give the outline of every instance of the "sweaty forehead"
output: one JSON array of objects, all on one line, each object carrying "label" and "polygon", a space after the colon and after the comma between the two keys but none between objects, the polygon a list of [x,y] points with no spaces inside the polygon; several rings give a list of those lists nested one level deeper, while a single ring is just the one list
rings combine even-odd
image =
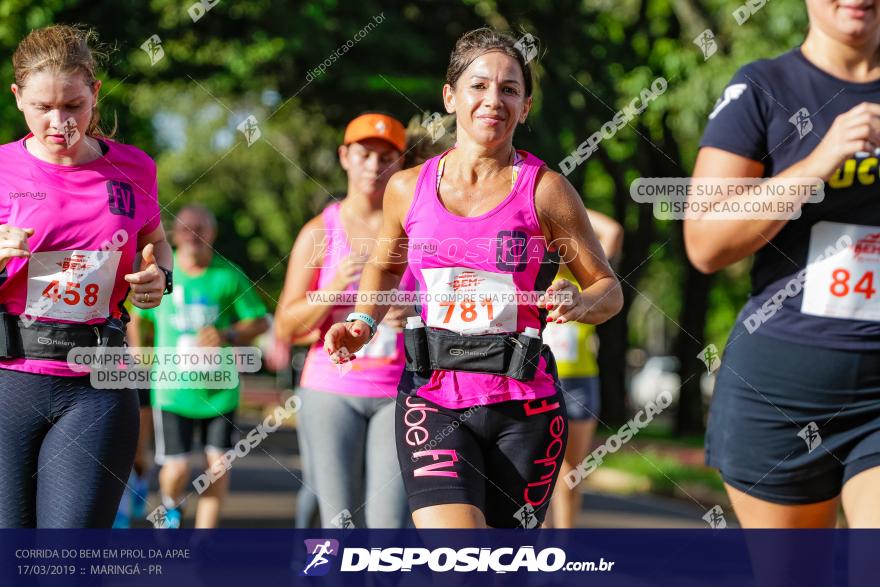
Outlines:
[{"label": "sweaty forehead", "polygon": [[516,59],[498,50],[493,50],[476,57],[463,72],[463,77],[470,77],[475,76],[493,79],[498,78],[504,81],[508,80],[512,81],[523,82],[523,77],[522,72]]},{"label": "sweaty forehead", "polygon": [[69,100],[88,95],[90,88],[86,82],[84,76],[81,72],[52,72],[45,70],[29,75],[22,90],[24,96],[38,100],[48,101],[57,100]]}]

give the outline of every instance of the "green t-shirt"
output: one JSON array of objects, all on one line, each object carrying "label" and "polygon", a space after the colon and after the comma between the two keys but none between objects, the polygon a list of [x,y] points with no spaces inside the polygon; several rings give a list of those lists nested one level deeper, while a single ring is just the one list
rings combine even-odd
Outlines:
[{"label": "green t-shirt", "polygon": [[[158,307],[147,310],[133,308],[134,314],[153,323],[156,347],[172,347],[182,352],[194,346],[196,333],[203,327],[212,325],[221,331],[238,321],[261,318],[266,315],[266,309],[252,284],[239,267],[217,255],[213,256],[210,265],[200,275],[189,275],[180,268],[175,253],[173,270],[174,280],[173,290]],[[154,368],[159,371],[176,371],[162,378],[167,383],[155,383],[152,392],[152,406],[191,418],[206,418],[229,412],[238,407],[239,397],[238,374],[233,367],[220,367],[230,372],[231,384],[224,389],[200,389],[190,384],[184,389],[176,389],[166,381],[182,381],[179,374],[187,370],[179,366],[162,366]]]}]

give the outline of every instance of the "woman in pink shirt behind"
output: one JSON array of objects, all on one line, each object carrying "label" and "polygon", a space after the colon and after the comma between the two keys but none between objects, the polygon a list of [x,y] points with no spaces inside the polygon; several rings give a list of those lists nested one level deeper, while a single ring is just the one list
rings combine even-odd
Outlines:
[{"label": "woman in pink shirt behind", "polygon": [[[297,423],[303,466],[305,491],[316,494],[323,527],[399,528],[406,524],[406,503],[394,446],[394,400],[404,364],[403,334],[404,308],[398,308],[387,314],[374,340],[359,353],[359,361],[340,368],[328,361],[321,338],[312,345],[305,361],[298,391],[303,403]],[[322,336],[333,323],[344,320],[353,308],[362,269],[376,248],[376,237],[382,224],[382,197],[390,175],[401,169],[406,142],[405,129],[398,120],[381,113],[367,113],[356,118],[348,124],[338,155],[349,180],[346,198],[331,204],[303,227],[293,247],[284,288],[276,312],[276,334],[285,341],[301,338],[316,329]],[[411,277],[404,277],[400,287],[405,290],[413,285]]]},{"label": "woman in pink shirt behind", "polygon": [[[419,282],[421,317],[408,320],[406,335],[407,370],[400,383],[395,422],[398,456],[415,525],[420,528],[536,527],[543,521],[564,454],[567,434],[566,415],[552,353],[540,341],[540,330],[547,321],[600,323],[612,317],[623,306],[620,287],[593,232],[580,196],[562,176],[548,169],[535,155],[515,149],[511,141],[517,125],[525,121],[532,103],[532,72],[511,36],[483,28],[461,36],[452,53],[442,94],[447,111],[456,113],[457,141],[455,148],[390,178],[383,206],[385,219],[374,260],[364,268],[360,291],[388,291],[397,285],[407,266]],[[360,302],[346,323],[335,324],[325,336],[325,350],[336,363],[348,364],[350,355],[371,339],[388,308],[368,299]],[[561,258],[583,289],[564,279],[551,283]]]},{"label": "woman in pink shirt behind", "polygon": [[160,223],[155,164],[143,151],[105,138],[98,126],[98,95],[101,83],[95,76],[96,63],[89,45],[93,34],[77,27],[59,25],[36,30],[21,41],[13,56],[15,81],[10,88],[31,132],[24,138],[0,147],[0,421],[0,527],[110,527],[133,462],[139,427],[137,390],[93,388],[88,376],[68,365],[68,350],[86,347],[122,347],[127,316],[123,305],[130,290],[133,304],[142,308],[156,307],[170,287],[171,252]]}]

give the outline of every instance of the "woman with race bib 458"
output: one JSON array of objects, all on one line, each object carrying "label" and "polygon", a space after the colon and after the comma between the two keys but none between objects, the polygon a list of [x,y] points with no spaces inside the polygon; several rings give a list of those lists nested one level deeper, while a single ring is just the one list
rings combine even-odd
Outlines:
[{"label": "woman with race bib 458", "polygon": [[142,150],[103,137],[98,126],[98,93],[102,83],[95,76],[96,62],[89,45],[92,34],[78,27],[59,25],[33,31],[20,43],[13,57],[15,81],[11,89],[31,133],[19,140],[0,146],[0,325],[0,460],[0,527],[110,527],[133,462],[139,429],[138,396],[136,389],[99,389],[91,386],[89,376],[68,366],[68,351],[83,347],[121,347],[124,340],[125,300],[130,288],[132,303],[141,308],[156,307],[170,288],[171,251],[160,223],[155,164]]}]

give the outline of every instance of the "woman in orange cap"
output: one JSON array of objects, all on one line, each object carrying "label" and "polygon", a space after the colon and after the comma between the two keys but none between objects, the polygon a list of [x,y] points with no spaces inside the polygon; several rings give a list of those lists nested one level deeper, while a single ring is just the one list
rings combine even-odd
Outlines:
[{"label": "woman in orange cap", "polygon": [[298,426],[306,489],[317,494],[323,527],[403,527],[407,518],[407,508],[394,439],[394,400],[404,363],[402,327],[405,320],[403,308],[392,308],[370,345],[357,353],[358,360],[339,368],[328,361],[321,340],[331,324],[343,320],[352,309],[362,268],[368,260],[382,224],[382,199],[389,177],[402,167],[406,141],[404,125],[393,117],[379,113],[365,113],[348,124],[338,155],[349,180],[346,197],[332,203],[303,227],[292,249],[285,283],[276,314],[276,332],[283,340],[293,340],[317,331],[321,334],[306,358],[298,392],[303,401]]}]

